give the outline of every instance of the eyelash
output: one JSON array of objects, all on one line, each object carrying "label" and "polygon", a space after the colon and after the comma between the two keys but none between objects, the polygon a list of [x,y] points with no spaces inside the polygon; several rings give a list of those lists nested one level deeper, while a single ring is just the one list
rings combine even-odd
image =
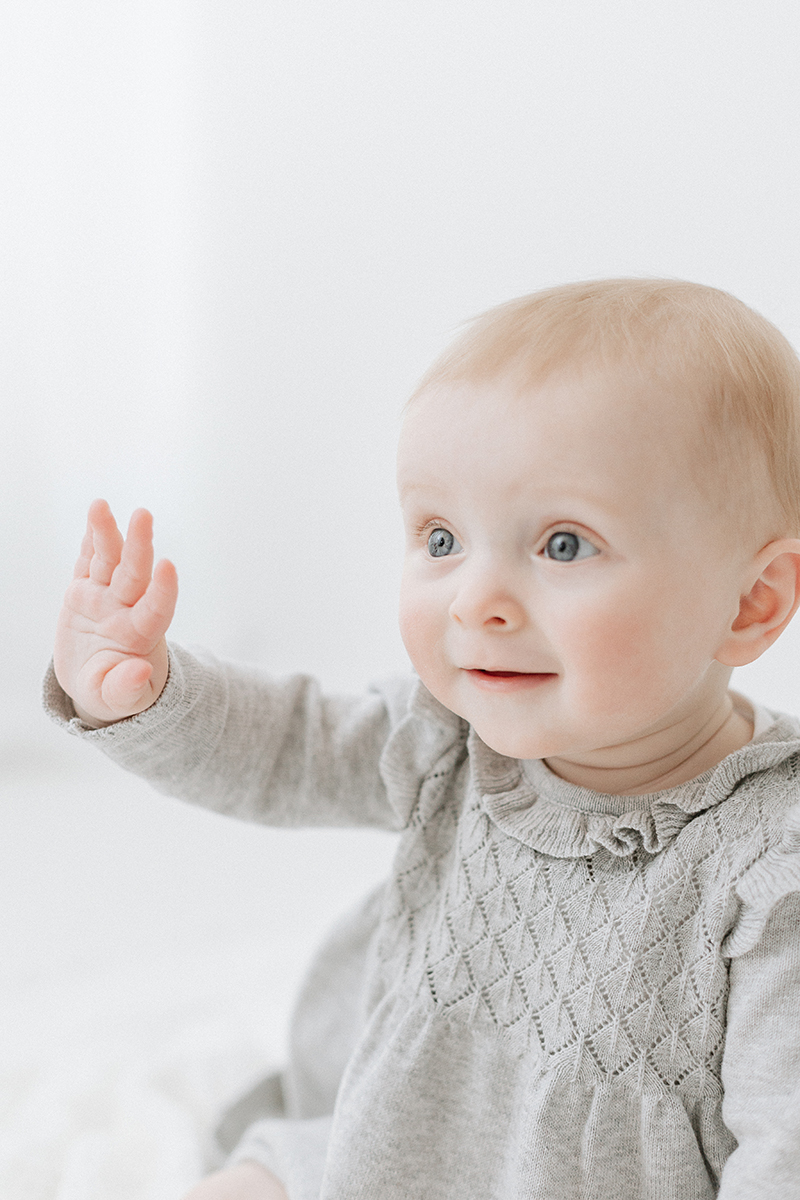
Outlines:
[{"label": "eyelash", "polygon": [[425,534],[429,534],[434,530],[440,528],[445,529],[452,532],[447,522],[435,519],[416,524],[415,531],[417,538],[423,539]]},{"label": "eyelash", "polygon": [[575,559],[561,560],[569,562],[584,561],[601,553],[601,549],[596,540],[582,532],[568,522],[552,526],[542,538],[540,548],[536,551],[537,557],[542,557],[550,561],[560,561],[556,556],[545,553],[553,538],[560,534],[569,534],[592,548],[592,553],[578,555]]},{"label": "eyelash", "polygon": [[558,533],[570,533],[594,545],[596,543],[590,538],[578,527],[568,522],[552,525],[540,540],[540,548],[536,553],[541,555],[552,537]]},{"label": "eyelash", "polygon": [[[544,552],[551,537],[560,532],[570,533],[590,543],[599,553],[600,549],[597,543],[583,533],[575,526],[568,522],[554,525],[541,540],[540,548],[535,552],[537,556],[545,557]],[[427,534],[438,528],[442,528],[452,532],[447,522],[435,519],[417,523],[415,527],[415,533],[418,538],[424,541]]]}]

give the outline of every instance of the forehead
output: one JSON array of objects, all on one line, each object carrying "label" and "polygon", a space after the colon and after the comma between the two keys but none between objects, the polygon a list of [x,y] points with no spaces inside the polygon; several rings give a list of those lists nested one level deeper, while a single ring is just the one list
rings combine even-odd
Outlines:
[{"label": "forehead", "polygon": [[518,387],[510,380],[440,385],[417,397],[406,414],[398,454],[398,482],[402,499],[425,488],[441,488],[456,481],[476,487],[525,488],[531,491],[576,493],[613,508],[662,502],[666,494],[697,502],[697,489],[693,484],[700,434],[697,403],[694,398],[630,371],[588,371],[554,374],[536,386]]}]

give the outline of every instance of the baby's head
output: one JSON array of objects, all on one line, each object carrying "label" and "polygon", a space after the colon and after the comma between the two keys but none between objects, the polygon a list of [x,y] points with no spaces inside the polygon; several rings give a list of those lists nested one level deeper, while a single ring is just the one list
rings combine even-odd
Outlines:
[{"label": "baby's head", "polygon": [[731,668],[758,657],[788,622],[796,604],[800,519],[800,364],[788,343],[771,324],[726,293],[684,282],[613,280],[564,286],[511,302],[480,317],[427,374],[407,408],[399,451],[399,482],[408,537],[401,614],[404,639],[421,678],[442,703],[469,720],[486,742],[503,754],[567,763],[613,766],[688,734],[698,738],[723,713]]}]

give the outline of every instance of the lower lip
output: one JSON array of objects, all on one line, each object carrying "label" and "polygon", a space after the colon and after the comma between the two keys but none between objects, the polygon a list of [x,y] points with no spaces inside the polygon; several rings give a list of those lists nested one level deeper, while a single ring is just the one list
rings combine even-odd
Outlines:
[{"label": "lower lip", "polygon": [[533,673],[489,672],[473,669],[469,669],[465,672],[478,687],[487,691],[504,693],[522,691],[531,691],[558,677],[553,673]]}]

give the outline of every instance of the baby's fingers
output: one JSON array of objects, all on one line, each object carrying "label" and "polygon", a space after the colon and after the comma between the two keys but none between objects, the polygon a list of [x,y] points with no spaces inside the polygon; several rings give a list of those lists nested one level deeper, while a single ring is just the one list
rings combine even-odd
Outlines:
[{"label": "baby's fingers", "polygon": [[87,522],[87,527],[82,540],[78,558],[75,565],[73,578],[88,578],[90,566],[94,550],[93,532],[91,522],[91,517]]},{"label": "baby's fingers", "polygon": [[121,557],[111,579],[112,593],[126,606],[133,606],[145,592],[150,582],[153,563],[153,554],[152,531],[153,523],[151,514],[146,509],[137,509],[132,516],[129,524],[127,537],[122,548]]},{"label": "baby's fingers", "polygon": [[156,564],[150,583],[144,595],[140,598],[131,611],[131,616],[136,630],[146,641],[154,643],[164,636],[171,622],[177,601],[178,591],[178,582],[176,569],[169,560],[163,559]]},{"label": "baby's fingers", "polygon": [[[110,582],[113,573],[119,561],[123,545],[123,540],[107,502],[103,500],[96,500],[89,508],[89,527],[86,538],[91,533],[92,551],[87,574],[94,582],[106,585]],[[85,537],[79,565],[85,557],[84,547],[88,545]]]}]

